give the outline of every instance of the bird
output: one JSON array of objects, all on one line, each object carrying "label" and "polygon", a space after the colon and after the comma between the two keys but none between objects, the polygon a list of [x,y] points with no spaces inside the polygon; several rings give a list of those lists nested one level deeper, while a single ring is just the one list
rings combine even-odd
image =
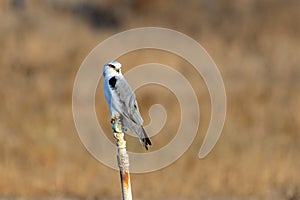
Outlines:
[{"label": "bird", "polygon": [[122,125],[122,130],[113,130],[118,132],[122,131],[127,133],[127,128],[138,136],[140,142],[148,151],[148,146],[153,145],[143,127],[143,120],[140,113],[136,97],[130,86],[124,77],[121,71],[122,64],[116,61],[110,61],[104,65],[103,69],[104,83],[104,94],[110,111],[110,115],[113,123],[114,119],[120,118]]}]

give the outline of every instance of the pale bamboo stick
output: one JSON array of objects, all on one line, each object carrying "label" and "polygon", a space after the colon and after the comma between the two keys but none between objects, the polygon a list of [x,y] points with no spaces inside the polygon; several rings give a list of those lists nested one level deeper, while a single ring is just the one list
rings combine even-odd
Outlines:
[{"label": "pale bamboo stick", "polygon": [[120,118],[116,118],[112,120],[113,124],[114,136],[116,138],[117,154],[118,166],[119,166],[121,182],[122,194],[122,200],[132,200],[132,195],[130,178],[129,167],[129,157],[126,150],[126,142],[124,139],[124,134],[122,131],[122,126]]}]

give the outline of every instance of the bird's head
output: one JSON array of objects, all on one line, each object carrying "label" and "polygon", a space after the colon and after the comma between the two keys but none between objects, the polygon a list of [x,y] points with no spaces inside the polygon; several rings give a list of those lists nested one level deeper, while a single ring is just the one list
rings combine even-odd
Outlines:
[{"label": "bird's head", "polygon": [[120,63],[116,61],[111,61],[107,63],[104,66],[103,70],[103,74],[104,76],[109,75],[118,75],[122,74],[121,71],[121,67],[122,67],[121,63]]}]

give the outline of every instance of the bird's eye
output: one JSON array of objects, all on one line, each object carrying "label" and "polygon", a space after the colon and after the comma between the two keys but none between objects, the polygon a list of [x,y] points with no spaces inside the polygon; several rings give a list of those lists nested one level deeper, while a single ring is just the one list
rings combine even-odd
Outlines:
[{"label": "bird's eye", "polygon": [[113,65],[109,65],[109,67],[115,69],[115,66]]}]

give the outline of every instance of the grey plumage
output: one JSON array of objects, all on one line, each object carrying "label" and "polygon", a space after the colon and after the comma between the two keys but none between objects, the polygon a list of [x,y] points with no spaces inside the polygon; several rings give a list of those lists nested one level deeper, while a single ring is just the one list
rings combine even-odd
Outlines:
[{"label": "grey plumage", "polygon": [[148,145],[151,145],[151,142],[146,133],[142,125],[143,124],[143,120],[140,114],[138,106],[135,95],[132,90],[130,86],[127,82],[123,76],[121,72],[121,64],[115,61],[108,63],[104,65],[104,72],[103,70],[104,78],[104,93],[110,109],[110,113],[112,118],[116,116],[120,116],[123,126],[123,131],[126,132],[128,128],[138,136],[140,141],[148,151]]}]

